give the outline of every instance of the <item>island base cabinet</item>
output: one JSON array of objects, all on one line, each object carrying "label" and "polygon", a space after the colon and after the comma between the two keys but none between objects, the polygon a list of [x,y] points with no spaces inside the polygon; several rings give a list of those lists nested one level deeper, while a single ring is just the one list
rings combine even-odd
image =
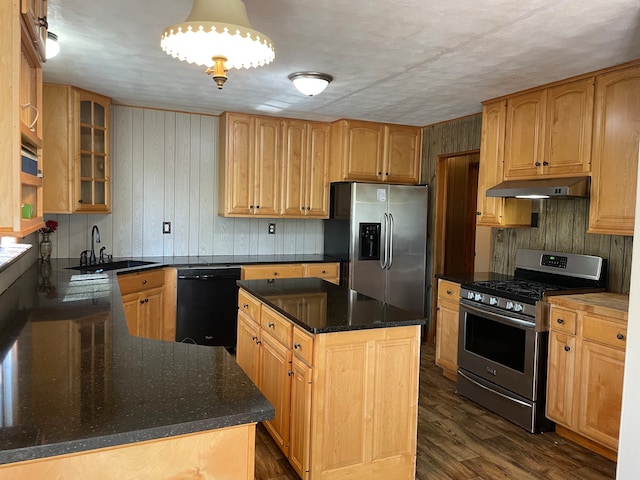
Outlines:
[{"label": "island base cabinet", "polygon": [[419,326],[398,327],[331,333],[316,335],[313,368],[313,386],[311,423],[310,480],[335,480],[347,478],[351,480],[369,480],[376,479],[413,480],[415,476],[419,362]]},{"label": "island base cabinet", "polygon": [[185,479],[190,478],[202,480],[253,480],[255,467],[255,423],[157,440],[141,442],[96,450],[4,465],[0,465],[0,478],[9,478],[13,480],[55,479],[130,480]]},{"label": "island base cabinet", "polygon": [[310,439],[311,407],[312,379],[312,369],[294,356],[292,364],[291,406],[289,456],[289,461],[298,475],[304,480],[309,479],[309,455]]}]

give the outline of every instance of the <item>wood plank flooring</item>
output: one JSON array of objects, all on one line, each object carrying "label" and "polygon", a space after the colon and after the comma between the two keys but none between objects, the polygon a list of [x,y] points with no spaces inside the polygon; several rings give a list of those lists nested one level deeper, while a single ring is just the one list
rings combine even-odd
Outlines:
[{"label": "wood plank flooring", "polygon": [[[418,427],[417,470],[416,480],[478,480],[482,479],[529,480],[602,480],[615,478],[615,463],[553,433],[531,434],[496,415],[455,394],[455,384],[441,375],[441,369],[434,364],[435,347],[431,344],[423,344],[421,351],[420,393]],[[264,428],[259,424],[256,437],[256,480],[300,480]]]}]

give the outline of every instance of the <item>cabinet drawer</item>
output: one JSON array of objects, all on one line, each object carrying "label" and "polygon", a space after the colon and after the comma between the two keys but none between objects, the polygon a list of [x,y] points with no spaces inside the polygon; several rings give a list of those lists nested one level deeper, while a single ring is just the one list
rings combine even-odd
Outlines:
[{"label": "cabinet drawer", "polygon": [[289,349],[291,345],[292,335],[292,324],[276,312],[268,307],[264,306],[261,313],[261,325],[264,330],[268,332]]},{"label": "cabinet drawer", "polygon": [[261,302],[251,295],[244,290],[240,289],[238,295],[238,308],[242,311],[249,317],[257,323],[260,324],[261,312]]},{"label": "cabinet drawer", "polygon": [[624,350],[626,346],[627,331],[626,326],[614,321],[609,321],[601,318],[585,315],[583,318],[583,338],[591,340],[616,348]]},{"label": "cabinet drawer", "polygon": [[339,263],[325,263],[323,264],[309,264],[305,265],[304,272],[304,277],[315,277],[325,279],[333,279],[339,277]]},{"label": "cabinet drawer", "polygon": [[310,335],[304,332],[300,329],[294,326],[293,331],[293,343],[292,348],[295,355],[309,366],[311,365],[312,356],[313,352],[313,336]]},{"label": "cabinet drawer", "polygon": [[241,270],[241,276],[243,280],[280,278],[299,278],[303,277],[303,268],[302,264],[283,264],[281,265],[276,264],[272,265],[243,266]]},{"label": "cabinet drawer", "polygon": [[550,308],[550,329],[561,332],[573,335],[576,333],[576,326],[577,312],[553,306]]},{"label": "cabinet drawer", "polygon": [[153,270],[146,270],[144,271],[118,275],[118,282],[120,287],[121,295],[125,295],[134,292],[156,287],[162,287],[164,284],[164,269],[155,269]]},{"label": "cabinet drawer", "polygon": [[453,282],[445,280],[440,279],[438,282],[438,297],[443,299],[447,299],[458,303],[460,296],[460,284]]}]

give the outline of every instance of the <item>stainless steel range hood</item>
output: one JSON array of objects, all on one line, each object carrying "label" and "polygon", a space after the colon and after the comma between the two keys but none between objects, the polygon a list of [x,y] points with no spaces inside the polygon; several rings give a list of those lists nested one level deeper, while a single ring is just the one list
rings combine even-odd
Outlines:
[{"label": "stainless steel range hood", "polygon": [[528,180],[515,180],[503,182],[487,190],[486,197],[504,197],[527,198],[533,199],[540,198],[564,198],[589,197],[590,183],[590,177],[583,177],[557,178],[547,178]]}]

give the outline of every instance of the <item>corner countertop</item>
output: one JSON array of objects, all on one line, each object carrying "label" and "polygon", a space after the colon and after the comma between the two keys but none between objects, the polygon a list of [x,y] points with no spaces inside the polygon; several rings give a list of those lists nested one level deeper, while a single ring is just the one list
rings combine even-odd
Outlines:
[{"label": "corner countertop", "polygon": [[[422,325],[427,321],[421,314],[409,312],[374,299],[350,289],[327,282],[317,278],[305,278],[301,279],[253,280],[244,280],[236,282],[239,286],[289,319],[294,323],[311,333],[315,334],[365,329],[396,327],[408,325]],[[321,314],[301,316],[299,305],[312,304],[319,297],[326,306],[325,310],[320,309]]]},{"label": "corner countertop", "polygon": [[[153,340],[129,336],[115,271],[85,274],[64,268],[78,264],[76,259],[58,259],[45,264],[35,262],[0,297],[0,369],[2,376],[0,431],[0,464],[22,461],[261,421],[272,418],[275,410],[239,367],[232,356],[223,348]],[[292,257],[247,258],[216,258],[187,257],[154,259],[159,263],[145,267],[223,264],[237,261],[244,264],[295,261]],[[314,258],[296,257],[297,261],[311,262]]]}]

